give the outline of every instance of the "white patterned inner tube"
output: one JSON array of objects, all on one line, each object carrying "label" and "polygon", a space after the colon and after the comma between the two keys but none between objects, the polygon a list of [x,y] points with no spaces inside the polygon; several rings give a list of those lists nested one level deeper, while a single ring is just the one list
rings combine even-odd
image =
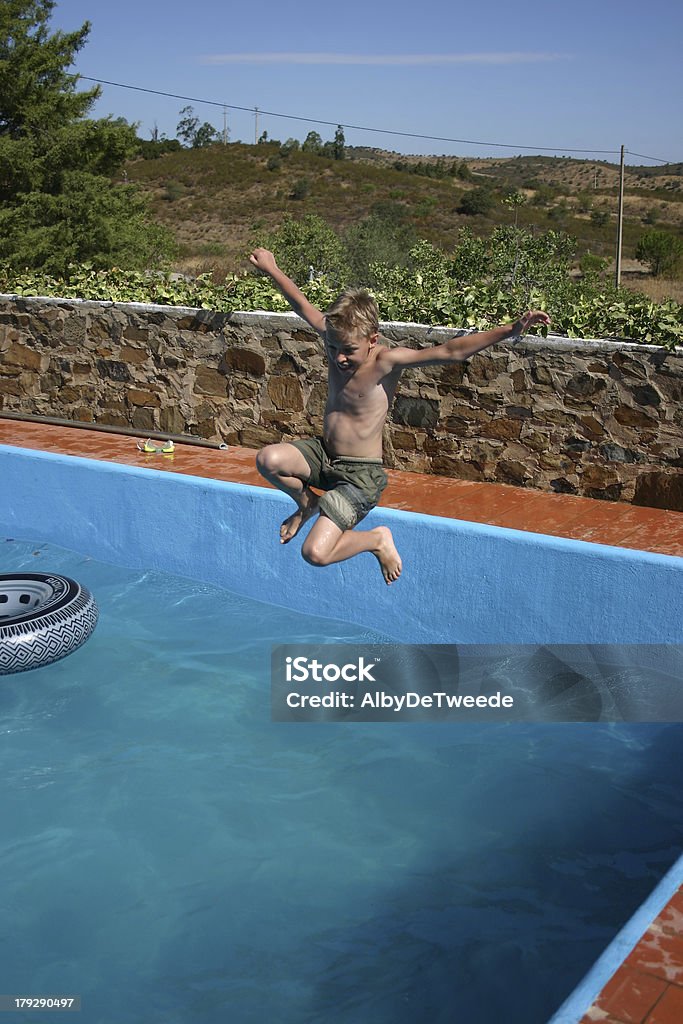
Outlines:
[{"label": "white patterned inner tube", "polygon": [[88,589],[69,577],[24,572],[0,575],[0,675],[25,671],[53,663],[72,653],[89,638],[96,626],[99,612],[94,597]]}]

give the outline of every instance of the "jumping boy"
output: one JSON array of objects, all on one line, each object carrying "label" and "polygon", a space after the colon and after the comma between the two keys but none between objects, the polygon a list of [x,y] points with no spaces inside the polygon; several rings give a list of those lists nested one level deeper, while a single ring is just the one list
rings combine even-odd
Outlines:
[{"label": "jumping boy", "polygon": [[[379,343],[378,305],[365,290],[346,290],[323,314],[309,302],[294,282],[280,270],[271,251],[257,247],[249,261],[272,279],[292,307],[322,338],[328,362],[328,396],[321,438],[270,444],[257,453],[257,468],[263,477],[292,498],[298,508],[280,526],[280,543],[288,543],[312,516],[320,514],[302,545],[302,555],[311,565],[322,566],[342,561],[366,551],[376,556],[387,584],[396,581],[401,573],[402,564],[390,530],[383,526],[353,533],[353,529],[377,503],[388,480],[382,464],[382,431],[402,370],[411,367],[459,362],[498,342],[519,336],[534,324],[551,322],[545,312],[529,311],[512,324],[451,339],[430,349],[391,348]],[[311,487],[326,491],[319,499]]]}]

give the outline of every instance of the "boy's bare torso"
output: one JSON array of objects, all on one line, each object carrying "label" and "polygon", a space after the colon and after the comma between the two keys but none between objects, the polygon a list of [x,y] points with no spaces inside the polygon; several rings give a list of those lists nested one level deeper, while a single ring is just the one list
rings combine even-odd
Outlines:
[{"label": "boy's bare torso", "polygon": [[352,372],[339,368],[326,346],[328,362],[328,398],[324,416],[323,435],[326,447],[331,457],[347,456],[357,458],[382,458],[382,440],[383,428],[400,376],[400,368],[384,367],[382,354],[387,351],[384,345],[380,344],[371,349],[366,360]]}]

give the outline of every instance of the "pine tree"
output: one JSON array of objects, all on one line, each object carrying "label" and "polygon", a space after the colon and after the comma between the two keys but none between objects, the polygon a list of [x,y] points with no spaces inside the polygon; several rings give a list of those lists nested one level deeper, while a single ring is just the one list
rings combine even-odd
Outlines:
[{"label": "pine tree", "polygon": [[0,260],[14,268],[43,269],[51,273],[66,274],[69,264],[89,262],[96,267],[118,266],[143,268],[156,266],[170,255],[172,244],[167,230],[150,223],[146,205],[132,186],[112,183],[125,159],[138,148],[135,128],[121,119],[88,120],[86,115],[100,94],[99,87],[77,92],[78,76],[67,71],[87,39],[90,23],[71,33],[49,32],[48,23],[55,5],[54,0],[4,0],[0,7]]},{"label": "pine tree", "polygon": [[333,145],[333,151],[334,159],[339,160],[345,159],[345,138],[343,129],[341,125],[338,125],[335,133]]}]

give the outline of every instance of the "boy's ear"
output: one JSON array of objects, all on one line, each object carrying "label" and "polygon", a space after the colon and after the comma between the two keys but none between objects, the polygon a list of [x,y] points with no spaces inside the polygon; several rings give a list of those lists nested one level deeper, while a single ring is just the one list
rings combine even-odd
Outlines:
[{"label": "boy's ear", "polygon": [[368,337],[368,342],[371,348],[373,346],[377,343],[379,336],[379,332],[375,332]]}]

